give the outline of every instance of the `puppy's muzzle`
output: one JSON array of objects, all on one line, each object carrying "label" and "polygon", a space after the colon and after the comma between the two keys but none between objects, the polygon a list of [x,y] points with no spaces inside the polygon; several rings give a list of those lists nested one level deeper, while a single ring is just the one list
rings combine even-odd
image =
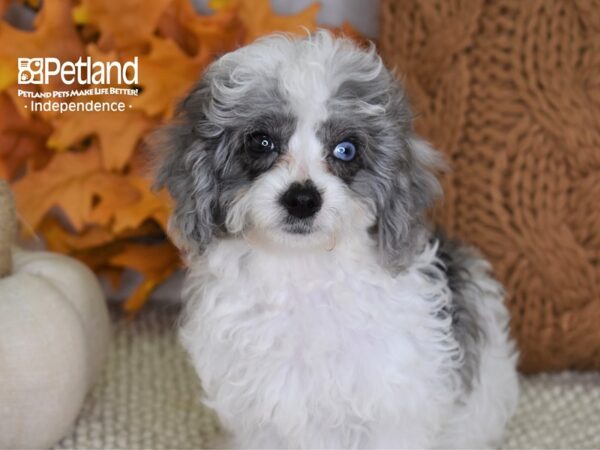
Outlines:
[{"label": "puppy's muzzle", "polygon": [[323,202],[322,197],[315,185],[310,179],[302,183],[296,182],[292,183],[288,189],[283,194],[280,199],[280,202],[286,210],[290,216],[300,219],[305,219],[314,216],[321,208]]}]

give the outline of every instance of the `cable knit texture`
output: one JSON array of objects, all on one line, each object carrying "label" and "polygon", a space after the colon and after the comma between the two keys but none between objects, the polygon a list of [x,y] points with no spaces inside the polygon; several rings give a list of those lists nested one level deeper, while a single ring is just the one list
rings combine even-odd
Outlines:
[{"label": "cable knit texture", "polygon": [[525,371],[600,368],[600,0],[493,0],[382,0],[380,45],[385,61],[402,75],[414,107],[418,131],[446,154],[452,170],[442,177],[446,196],[433,215],[451,234],[477,245],[492,262],[497,275],[507,288],[513,330],[521,349],[521,368]]}]

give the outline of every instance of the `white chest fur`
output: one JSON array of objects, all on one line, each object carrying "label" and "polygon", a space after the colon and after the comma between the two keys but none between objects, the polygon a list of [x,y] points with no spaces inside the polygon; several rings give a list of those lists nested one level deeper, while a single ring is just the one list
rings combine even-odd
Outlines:
[{"label": "white chest fur", "polygon": [[457,394],[453,368],[457,347],[450,331],[450,319],[440,319],[439,311],[449,302],[449,292],[444,281],[435,281],[423,273],[423,268],[434,272],[434,249],[428,249],[408,271],[396,277],[386,274],[369,255],[361,260],[343,252],[298,254],[286,257],[252,250],[242,241],[221,242],[207,253],[202,262],[193,263],[184,294],[189,304],[187,320],[182,331],[183,344],[191,354],[207,395],[207,403],[215,408],[226,427],[235,429],[246,445],[258,446],[347,447],[386,444],[372,440],[393,432],[406,423],[412,423],[410,432],[403,432],[401,445],[425,444],[440,426]]}]

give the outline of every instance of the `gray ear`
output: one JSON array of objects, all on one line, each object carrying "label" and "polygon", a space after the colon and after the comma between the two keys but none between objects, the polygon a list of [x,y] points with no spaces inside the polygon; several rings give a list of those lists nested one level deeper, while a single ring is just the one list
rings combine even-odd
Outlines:
[{"label": "gray ear", "polygon": [[196,253],[202,253],[211,240],[215,230],[218,213],[218,186],[215,168],[215,152],[220,140],[219,132],[209,122],[204,113],[210,99],[210,88],[203,80],[180,105],[175,123],[159,131],[156,147],[158,158],[155,187],[166,187],[175,202],[171,223],[175,233],[174,240],[186,250]]},{"label": "gray ear", "polygon": [[420,250],[427,241],[429,236],[429,231],[424,217],[425,211],[441,193],[441,187],[432,170],[444,168],[442,157],[424,141],[416,138],[408,139],[408,156],[404,169],[399,171],[395,177],[380,209],[377,227],[379,249],[386,264],[393,269],[398,270],[407,266],[416,252]]}]

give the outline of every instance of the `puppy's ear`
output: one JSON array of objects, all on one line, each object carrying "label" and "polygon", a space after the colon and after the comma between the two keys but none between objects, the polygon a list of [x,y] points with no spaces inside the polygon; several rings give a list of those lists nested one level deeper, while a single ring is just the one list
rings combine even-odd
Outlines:
[{"label": "puppy's ear", "polygon": [[398,171],[392,182],[391,188],[388,192],[380,211],[377,227],[379,249],[386,265],[396,270],[407,266],[416,252],[427,242],[429,232],[424,219],[425,211],[441,193],[441,187],[433,171],[445,168],[443,159],[439,153],[430,147],[428,143],[418,138],[412,138],[407,141],[408,156],[405,166],[405,170]]},{"label": "puppy's ear", "polygon": [[170,225],[173,229],[174,239],[179,246],[192,253],[202,253],[210,242],[216,229],[215,221],[218,214],[218,183],[215,167],[215,151],[220,140],[218,131],[210,123],[205,113],[210,101],[210,90],[207,79],[200,82],[179,107],[175,121],[157,134],[155,144],[157,155],[155,188],[166,187],[175,203]]}]

